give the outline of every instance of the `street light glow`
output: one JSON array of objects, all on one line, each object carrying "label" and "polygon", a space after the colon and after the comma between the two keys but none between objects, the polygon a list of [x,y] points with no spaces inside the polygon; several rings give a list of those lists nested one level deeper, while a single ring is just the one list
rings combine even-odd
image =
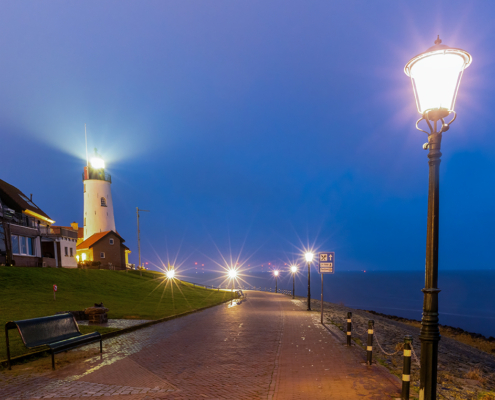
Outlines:
[{"label": "street light glow", "polygon": [[296,265],[292,265],[290,268],[292,273],[295,274],[297,272],[298,268]]},{"label": "street light glow", "polygon": [[101,169],[105,168],[105,165],[104,160],[98,157],[92,157],[90,161],[91,166],[95,169]]},{"label": "street light glow", "polygon": [[455,103],[458,90],[464,69],[471,64],[472,58],[470,54],[463,50],[454,48],[441,44],[442,41],[438,38],[435,42],[435,46],[430,47],[427,51],[412,58],[406,65],[404,71],[411,79],[416,101],[418,112],[423,115],[426,112],[432,110],[441,110],[447,113],[454,110]]},{"label": "street light glow", "polygon": [[274,276],[278,276],[279,275],[279,271],[277,270],[274,271]]},{"label": "street light glow", "polygon": [[169,279],[173,279],[175,275],[175,273],[174,269],[168,269],[166,273],[166,277]]},{"label": "street light glow", "polygon": [[305,258],[307,262],[311,262],[313,260],[314,254],[312,252],[308,252],[305,254]]},{"label": "street light glow", "polygon": [[235,269],[230,269],[228,273],[228,276],[232,279],[234,279],[236,277],[237,273]]}]

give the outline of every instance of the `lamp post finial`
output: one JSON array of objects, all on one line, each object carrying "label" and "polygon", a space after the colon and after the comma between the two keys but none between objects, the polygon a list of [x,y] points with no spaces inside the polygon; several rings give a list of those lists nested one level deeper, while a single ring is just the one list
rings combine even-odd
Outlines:
[{"label": "lamp post finial", "polygon": [[442,42],[442,41],[439,37],[439,35],[437,35],[437,38],[434,43],[437,45],[441,44]]}]

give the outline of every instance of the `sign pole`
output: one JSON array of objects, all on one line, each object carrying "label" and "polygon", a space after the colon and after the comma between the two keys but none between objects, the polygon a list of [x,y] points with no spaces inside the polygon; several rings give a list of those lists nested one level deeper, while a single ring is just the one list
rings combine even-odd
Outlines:
[{"label": "sign pole", "polygon": [[321,323],[323,326],[323,306],[324,308],[323,301],[323,278],[324,274],[322,272],[321,275]]},{"label": "sign pole", "polygon": [[324,325],[323,319],[324,309],[323,297],[324,295],[324,289],[323,278],[324,274],[329,273],[333,274],[335,271],[335,252],[319,252],[319,271],[321,275],[321,324]]}]

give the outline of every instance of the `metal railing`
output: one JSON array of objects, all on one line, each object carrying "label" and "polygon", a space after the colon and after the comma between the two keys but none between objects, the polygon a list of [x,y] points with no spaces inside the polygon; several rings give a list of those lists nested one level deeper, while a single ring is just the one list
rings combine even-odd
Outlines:
[{"label": "metal railing", "polygon": [[102,171],[95,170],[91,170],[89,171],[88,172],[88,176],[86,179],[86,175],[84,171],[82,174],[82,180],[84,181],[88,179],[101,180],[106,181],[112,184],[111,175]]}]

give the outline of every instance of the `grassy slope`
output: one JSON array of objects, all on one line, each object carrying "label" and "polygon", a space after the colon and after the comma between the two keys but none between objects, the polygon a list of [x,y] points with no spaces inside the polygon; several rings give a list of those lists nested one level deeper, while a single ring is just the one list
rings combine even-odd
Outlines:
[{"label": "grassy slope", "polygon": [[[144,272],[142,278],[136,270],[131,272],[119,271],[67,269],[0,267],[0,337],[0,360],[6,359],[4,324],[9,321],[52,315],[60,311],[81,310],[92,305],[96,302],[102,302],[109,310],[109,318],[156,319],[219,303],[230,298],[230,292],[203,289],[175,280],[173,285],[163,279],[163,275],[158,273]],[[11,355],[15,356],[29,352],[23,345],[16,331],[12,330],[8,333],[11,340]],[[96,330],[104,333],[112,330],[93,327],[81,327],[84,334]],[[58,285],[57,298],[54,302],[52,287],[53,283]]]}]

